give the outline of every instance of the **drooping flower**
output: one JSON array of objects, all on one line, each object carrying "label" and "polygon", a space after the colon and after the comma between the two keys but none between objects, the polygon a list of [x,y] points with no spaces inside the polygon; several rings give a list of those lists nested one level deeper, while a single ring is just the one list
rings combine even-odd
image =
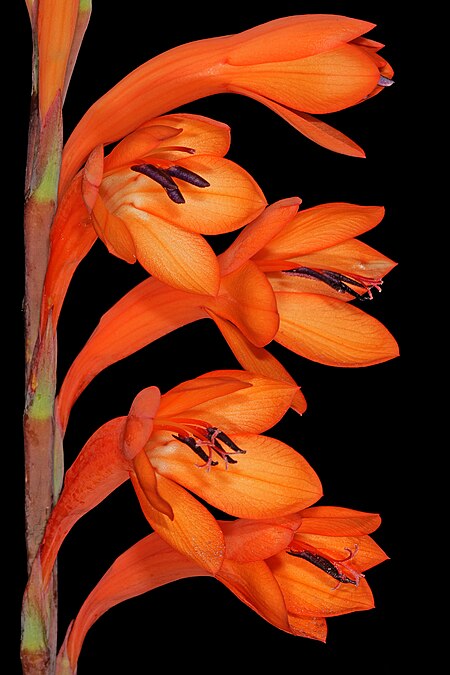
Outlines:
[{"label": "drooping flower", "polygon": [[[344,508],[323,506],[310,508],[299,513],[275,519],[220,521],[226,549],[222,566],[214,575],[244,603],[277,628],[294,635],[325,641],[327,633],[327,617],[374,608],[373,596],[364,575],[365,571],[387,559],[386,555],[369,535],[380,525],[380,516]],[[59,658],[66,659],[71,668],[75,669],[86,633],[96,620],[116,604],[178,579],[212,574],[165,544],[157,534],[151,534],[129,549],[116,560],[87,598],[70,628]]]},{"label": "drooping flower", "polygon": [[71,278],[78,264],[99,236],[113,254],[132,264],[137,260],[154,276],[175,287],[196,292],[215,295],[221,281],[215,253],[201,234],[218,234],[242,227],[262,211],[266,203],[264,196],[252,177],[234,162],[224,158],[230,146],[230,131],[228,126],[204,117],[186,114],[166,116],[151,120],[120,142],[104,160],[101,146],[92,153],[85,167],[72,182],[60,203],[51,232],[51,252],[44,293],[44,318],[51,307],[55,329],[63,298]]},{"label": "drooping flower", "polygon": [[[252,223],[245,228],[226,252],[219,256],[221,283],[217,297],[184,293],[167,287],[154,279],[145,280],[125,296],[106,314],[70,368],[59,393],[60,420],[65,429],[72,404],[87,385],[103,368],[131,354],[172,330],[207,316],[215,321],[242,367],[267,377],[293,382],[291,377],[277,359],[263,347],[273,339],[302,356],[328,365],[350,367],[367,366],[394,358],[399,352],[394,338],[380,322],[349,302],[372,293],[371,288],[379,288],[383,277],[396,263],[354,238],[378,224],[385,211],[381,208],[339,203],[323,205],[298,212],[299,198],[281,200],[270,206]],[[292,405],[300,413],[306,409],[305,398],[298,391]]]},{"label": "drooping flower", "polygon": [[392,69],[377,52],[384,45],[361,36],[375,26],[370,23],[343,16],[312,14],[280,18],[234,35],[202,40],[179,46],[155,57],[132,72],[91,106],[72,133],[65,147],[61,178],[61,194],[95,147],[117,141],[133,131],[149,119],[166,113],[188,102],[217,93],[238,93],[255,99],[267,106],[312,140],[335,151],[363,157],[363,151],[349,139],[310,114],[322,114],[344,109],[367,99],[391,82]]},{"label": "drooping flower", "polygon": [[214,371],[178,386],[162,396],[156,386],[145,389],[136,397],[128,416],[114,419],[102,426],[88,441],[73,465],[67,472],[63,490],[49,521],[40,554],[44,580],[48,578],[61,543],[76,521],[126,480],[131,478],[144,514],[154,530],[173,547],[214,573],[222,563],[224,550],[222,533],[213,515],[193,495],[197,495],[213,506],[235,517],[266,518],[289,514],[314,503],[321,495],[321,486],[316,474],[300,454],[280,441],[260,434],[275,424],[289,408],[297,387],[291,384],[253,375],[244,371]]}]

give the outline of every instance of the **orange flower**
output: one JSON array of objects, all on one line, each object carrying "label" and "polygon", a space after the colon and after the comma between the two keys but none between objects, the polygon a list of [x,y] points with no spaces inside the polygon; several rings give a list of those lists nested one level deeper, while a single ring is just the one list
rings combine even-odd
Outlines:
[{"label": "orange flower", "polygon": [[235,35],[202,40],[179,46],[155,57],[132,72],[91,106],[70,136],[65,148],[61,179],[61,193],[65,190],[73,177],[95,147],[118,140],[133,131],[152,117],[156,117],[191,101],[217,93],[239,93],[258,100],[276,112],[307,137],[330,149],[352,155],[363,156],[363,151],[353,142],[321,121],[314,119],[309,113],[329,113],[354,105],[368,98],[390,82],[393,70],[377,52],[383,45],[360,36],[375,26],[370,23],[338,15],[305,15],[280,18]]},{"label": "orange flower", "polygon": [[[87,385],[103,368],[132,353],[180,326],[208,316],[215,321],[242,367],[270,378],[294,382],[286,370],[264,347],[273,339],[300,355],[327,365],[351,367],[372,365],[395,357],[398,353],[397,342],[382,324],[347,301],[370,295],[373,287],[379,288],[383,277],[396,264],[354,237],[374,227],[383,216],[383,208],[344,204],[326,204],[297,213],[300,199],[281,200],[270,206],[252,223],[245,228],[226,252],[220,256],[221,285],[217,297],[184,293],[167,287],[154,279],[144,281],[126,295],[104,315],[99,325],[72,365],[62,385],[59,396],[60,420],[65,429],[72,404]],[[307,409],[303,395],[298,391],[292,405],[300,413]]]},{"label": "orange flower", "polygon": [[264,196],[256,183],[247,172],[233,162],[223,158],[230,146],[230,131],[228,126],[204,117],[186,114],[166,116],[151,120],[120,142],[104,160],[101,146],[92,153],[83,171],[74,179],[60,202],[51,232],[51,255],[46,278],[44,301],[44,315],[53,307],[53,324],[55,328],[65,292],[78,263],[87,253],[98,235],[113,254],[132,264],[137,260],[154,276],[177,288],[213,295],[217,293],[220,281],[218,264],[212,249],[201,234],[218,234],[240,228],[259,214],[266,204]]},{"label": "orange flower", "polygon": [[[326,617],[374,608],[373,597],[364,575],[366,570],[384,561],[387,557],[369,535],[380,525],[380,516],[343,508],[323,506],[311,508],[292,515],[270,520],[220,522],[226,546],[225,558],[220,569],[213,575],[226,586],[243,602],[274,626],[294,635],[325,641],[327,632]],[[212,574],[172,549],[155,534],[151,534],[129,549],[116,560],[87,598],[69,631],[59,657],[75,670],[82,644],[88,630],[99,617],[116,604],[181,578]]]},{"label": "orange flower", "polygon": [[292,513],[313,503],[321,496],[321,486],[315,472],[295,450],[277,440],[260,434],[279,421],[290,405],[296,390],[295,385],[260,377],[241,371],[215,371],[177,386],[162,397],[156,387],[145,389],[136,397],[128,416],[115,419],[105,424],[90,438],[72,467],[67,471],[64,488],[48,523],[41,554],[44,579],[48,578],[61,543],[75,522],[130,477],[145,515],[153,529],[173,547],[212,572],[216,572],[222,564],[224,550],[222,533],[213,516],[191,493],[233,516],[249,518],[266,518]]}]

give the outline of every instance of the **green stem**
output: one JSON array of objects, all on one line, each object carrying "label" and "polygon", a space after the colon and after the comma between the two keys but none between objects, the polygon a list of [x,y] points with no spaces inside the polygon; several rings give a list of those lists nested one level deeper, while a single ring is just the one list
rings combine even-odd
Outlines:
[{"label": "green stem", "polygon": [[23,672],[27,675],[49,675],[55,673],[57,612],[56,571],[48,586],[43,588],[37,554],[47,520],[57,498],[60,487],[60,457],[55,457],[55,447],[59,449],[59,443],[55,443],[54,407],[56,380],[56,340],[51,324],[40,328],[40,315],[42,294],[49,253],[49,232],[55,212],[62,147],[62,127],[61,100],[58,94],[44,121],[40,120],[37,102],[37,57],[35,48],[33,59],[33,88],[29,135],[24,222],[25,256],[25,396],[24,427],[26,536],[28,567],[30,575],[25,593],[22,614],[22,640],[21,653]]}]

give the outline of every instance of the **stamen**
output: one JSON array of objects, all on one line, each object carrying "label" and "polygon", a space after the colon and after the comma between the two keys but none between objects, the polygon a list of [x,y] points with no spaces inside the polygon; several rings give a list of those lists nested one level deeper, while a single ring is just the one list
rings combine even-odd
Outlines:
[{"label": "stamen", "polygon": [[211,186],[209,185],[211,184],[199,175],[183,167],[175,165],[172,165],[166,170],[169,175],[184,181],[197,187],[203,188]]},{"label": "stamen", "polygon": [[380,76],[378,83],[379,86],[388,87],[395,83],[394,82],[392,79],[387,78],[383,76]]},{"label": "stamen", "polygon": [[[287,550],[287,554],[303,559],[317,567],[333,578],[337,580],[338,584],[331,590],[336,590],[341,583],[358,586],[360,577],[363,577],[364,575],[342,564],[345,561],[352,559],[357,553],[358,547],[357,544],[353,553],[349,548],[344,549],[349,551],[350,555],[341,561],[335,560],[332,561],[318,553],[305,549],[293,549]],[[338,566],[342,567],[356,578],[349,577],[340,570]],[[337,563],[337,567],[334,563]]]},{"label": "stamen", "polygon": [[246,454],[246,451],[240,448],[223,432],[219,429],[215,427],[208,427],[206,430],[209,438],[212,443],[217,443],[216,439],[220,440],[233,450],[236,454]]},{"label": "stamen", "polygon": [[[299,267],[288,270],[283,270],[282,273],[288,275],[314,279],[324,283],[339,293],[347,293],[359,300],[373,299],[372,288],[376,288],[381,293],[381,288],[382,280],[378,279],[369,279],[356,275],[352,278],[344,275],[340,273],[328,270],[320,270],[320,271],[305,267]],[[349,286],[349,284],[366,290],[364,293],[359,293]]]},{"label": "stamen", "polygon": [[204,451],[196,441],[193,437],[187,436],[183,437],[183,436],[172,434],[173,438],[185,444],[198,455],[201,459],[205,461],[207,466],[217,466],[219,462],[211,460],[211,456],[204,452]]},{"label": "stamen", "polygon": [[174,202],[178,204],[185,203],[185,200],[180,191],[176,183],[166,171],[151,164],[143,164],[131,166],[131,170],[141,173],[154,181],[164,188],[169,198]]},{"label": "stamen", "polygon": [[[160,422],[157,428],[166,428],[175,431],[179,431],[176,435],[172,434],[173,437],[186,445],[196,453],[199,457],[205,461],[205,467],[209,470],[212,466],[216,466],[219,462],[211,460],[213,451],[224,461],[226,470],[229,464],[236,464],[237,460],[233,459],[230,455],[239,454],[244,454],[247,452],[240,448],[223,432],[218,428],[209,426],[204,422],[200,420],[187,418],[179,418],[180,425],[167,422]],[[231,449],[231,451],[223,447],[219,440]],[[203,448],[207,449],[206,453]]]}]

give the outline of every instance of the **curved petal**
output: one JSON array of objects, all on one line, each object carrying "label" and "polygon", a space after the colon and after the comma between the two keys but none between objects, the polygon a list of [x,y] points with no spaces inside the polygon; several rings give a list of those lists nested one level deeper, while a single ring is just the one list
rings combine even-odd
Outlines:
[{"label": "curved petal", "polygon": [[97,235],[92,225],[81,191],[81,176],[78,176],[72,183],[62,198],[53,221],[50,237],[50,253],[45,280],[42,305],[42,328],[46,325],[49,310],[52,309],[52,321],[54,330],[56,330],[61,309],[69,284],[78,265],[87,254],[97,239]]},{"label": "curved petal", "polygon": [[[258,434],[275,425],[287,411],[297,388],[295,384],[267,378],[244,371],[228,370],[224,371],[214,371],[203,375],[191,382],[201,385],[203,379],[211,395],[206,399],[207,390],[202,388],[201,397],[196,390],[193,397],[191,387],[185,391],[182,384],[162,397],[159,415],[164,416],[192,418],[207,420],[228,433],[248,432]],[[215,382],[215,377],[221,380],[219,387]],[[223,381],[224,377],[228,380],[228,385]],[[176,394],[175,400],[171,392]]]},{"label": "curved petal", "polygon": [[105,173],[119,168],[128,167],[147,155],[160,146],[165,141],[171,140],[173,145],[174,141],[173,139],[180,136],[182,129],[167,125],[159,124],[160,117],[150,123],[139,128],[135,131],[127,136],[119,143],[112,150],[105,159]]},{"label": "curved petal", "polygon": [[97,199],[104,172],[104,150],[102,145],[95,147],[89,156],[82,172],[82,192],[84,201],[89,213],[91,213]]},{"label": "curved petal", "polygon": [[281,587],[289,614],[300,616],[310,616],[329,617],[356,611],[372,609],[374,605],[373,596],[365,579],[361,579],[359,585],[343,584],[336,588],[337,581],[323,571],[305,560],[285,554],[281,554],[267,561],[268,565]]},{"label": "curved petal", "polygon": [[323,506],[312,507],[302,512],[301,535],[306,534],[331,535],[334,536],[353,536],[369,534],[377,529],[382,521],[378,514],[367,513],[341,507]]},{"label": "curved petal", "polygon": [[130,460],[134,458],[144,447],[152,432],[155,417],[158,411],[161,398],[160,392],[157,387],[150,387],[141,391],[134,399],[129,413],[126,420],[123,436],[123,445],[122,449],[125,457]]},{"label": "curved petal", "polygon": [[262,347],[272,340],[278,330],[279,320],[275,297],[271,285],[265,276],[252,261],[248,261],[238,269],[222,278],[219,295],[206,304],[206,311],[211,310],[220,317],[229,321],[236,325],[246,338],[258,347]]},{"label": "curved petal", "polygon": [[208,572],[215,574],[221,567],[225,551],[225,546],[222,532],[215,519],[204,506],[203,506],[182,487],[160,475],[157,475],[157,489],[161,497],[172,507],[174,518],[172,519],[152,507],[135,476],[131,473],[131,478],[143,512],[150,525],[164,541]]},{"label": "curved petal", "polygon": [[141,283],[127,294],[104,315],[96,329],[73,363],[64,380],[58,398],[58,407],[62,430],[66,427],[72,405],[91,380],[106,367],[137,351],[158,338],[177,328],[207,316],[201,307],[196,296],[177,291],[151,278]]},{"label": "curved petal", "polygon": [[398,346],[394,338],[380,322],[350,304],[324,296],[304,293],[280,293],[276,292],[277,304],[280,315],[280,328],[276,336],[276,341],[299,355],[326,365],[353,367],[366,366],[383,362],[398,356]]},{"label": "curved petal", "polygon": [[95,432],[87,442],[73,464],[66,472],[63,489],[48,521],[40,551],[44,582],[48,582],[59,549],[69,531],[82,516],[104,500],[107,496],[128,479],[131,466],[124,458],[121,451],[121,441],[126,417],[121,417],[108,422]]},{"label": "curved petal", "polygon": [[321,485],[317,475],[303,457],[289,446],[273,438],[249,434],[232,434],[231,439],[245,454],[236,455],[237,463],[227,466],[225,462],[220,462],[209,471],[198,467],[191,449],[176,440],[172,440],[151,450],[151,461],[158,473],[185,486],[188,490],[195,493],[212,505],[233,516],[244,518],[270,518],[294,513],[316,502],[322,495]]},{"label": "curved petal", "polygon": [[[135,472],[136,479],[145,497],[152,509],[167,517],[167,518],[174,521],[174,513],[171,506],[160,494],[158,489],[156,473],[152,465],[147,456],[146,452],[140,452],[135,457],[133,463],[133,468]],[[136,485],[133,475],[133,484]]]},{"label": "curved petal", "polygon": [[235,230],[245,225],[259,215],[267,204],[265,197],[254,179],[239,165],[227,159],[213,155],[203,154],[180,158],[176,161],[176,165],[192,171],[208,182],[209,186],[201,188],[174,177],[174,180],[183,196],[185,203],[174,203],[157,183],[142,174],[136,179],[132,172],[127,169],[123,169],[108,178],[106,189],[117,203],[117,185],[125,185],[121,192],[125,205],[128,201],[136,208],[186,230],[206,234],[219,234]]},{"label": "curved petal", "polygon": [[280,18],[245,31],[236,37],[237,46],[229,51],[228,62],[233,65],[247,65],[277,61],[288,61],[307,57],[322,52],[329,51],[342,44],[354,40],[374,27],[375,24],[343,16],[322,14],[308,14]]},{"label": "curved petal", "polygon": [[323,250],[357,236],[375,227],[382,219],[384,215],[384,208],[375,206],[362,206],[346,203],[327,203],[301,211],[256,254],[255,259],[290,259],[296,256],[302,256]]},{"label": "curved petal", "polygon": [[371,57],[362,49],[354,45],[344,44],[330,51],[321,52],[306,58],[280,62],[274,62],[252,65],[234,71],[230,76],[231,87],[256,93],[287,107],[315,114],[335,112],[356,104],[363,100],[376,86],[379,79],[379,71]]},{"label": "curved petal", "polygon": [[[295,539],[316,549],[331,559],[338,562],[346,559],[350,555],[348,565],[349,569],[353,569],[358,572],[362,572],[387,560],[388,556],[369,535],[356,536],[352,535],[341,536],[343,535],[334,536],[315,534],[297,533]],[[342,566],[345,573],[345,566],[344,562]]]},{"label": "curved petal", "polygon": [[289,547],[293,537],[301,522],[301,517],[298,513],[274,519],[260,519],[256,520],[238,519],[234,521],[222,521],[220,525],[225,537],[226,553],[227,559],[242,563],[252,562],[265,559],[277,554]]},{"label": "curved petal", "polygon": [[[196,155],[207,154],[222,157],[229,151],[231,138],[230,127],[226,124],[208,117],[192,114],[185,113],[179,114],[176,113],[162,116],[157,118],[157,123],[163,125],[167,124],[180,128],[181,132],[175,145],[195,149]],[[166,146],[172,146],[174,143],[162,143],[160,147],[164,151]]]},{"label": "curved petal", "polygon": [[272,101],[266,97],[260,95],[235,86],[229,88],[235,93],[247,96],[263,104],[276,113],[303,135],[319,145],[329,150],[349,156],[364,158],[365,154],[361,147],[345,135],[324,122],[306,113],[291,109]]},{"label": "curved petal", "polygon": [[176,551],[162,540],[157,534],[153,533],[143,539],[119,556],[94,588],[84,602],[71,628],[67,642],[67,652],[72,668],[75,669],[85,636],[92,625],[107,611],[114,606],[128,599],[135,597],[178,579],[205,575],[205,570]]},{"label": "curved petal", "polygon": [[[247,340],[242,334],[231,322],[222,319],[211,311],[207,309],[207,312],[215,322],[233,353],[238,361],[246,370],[271,379],[289,383],[297,387],[298,386],[290,375],[276,358],[263,348],[257,347]],[[301,391],[297,389],[291,403],[291,407],[300,414],[304,413],[307,407],[305,398]]]},{"label": "curved petal", "polygon": [[133,206],[128,205],[120,208],[118,212],[133,243],[137,258],[143,267],[152,275],[171,286],[178,289],[201,294],[214,295],[219,291],[220,278],[218,262],[213,250],[202,236],[194,232],[189,232],[168,222],[163,218],[137,209]]},{"label": "curved petal", "polygon": [[326,620],[320,617],[308,617],[300,616],[289,613],[288,616],[289,624],[291,631],[294,635],[318,640],[324,642],[326,641],[327,633],[327,627]]},{"label": "curved petal", "polygon": [[295,197],[282,200],[268,206],[258,218],[244,228],[227,250],[218,257],[222,277],[236,270],[251,258],[272,239],[283,228],[290,222],[297,212],[302,199]]},{"label": "curved petal", "polygon": [[125,222],[119,217],[108,209],[101,193],[99,191],[92,212],[92,220],[96,233],[106,246],[109,252],[131,264],[135,263],[137,256],[135,244]]},{"label": "curved petal", "polygon": [[216,577],[243,602],[267,621],[278,628],[289,632],[289,626],[285,604],[282,593],[278,584],[266,563],[262,561],[252,562],[242,564],[226,559]]}]

